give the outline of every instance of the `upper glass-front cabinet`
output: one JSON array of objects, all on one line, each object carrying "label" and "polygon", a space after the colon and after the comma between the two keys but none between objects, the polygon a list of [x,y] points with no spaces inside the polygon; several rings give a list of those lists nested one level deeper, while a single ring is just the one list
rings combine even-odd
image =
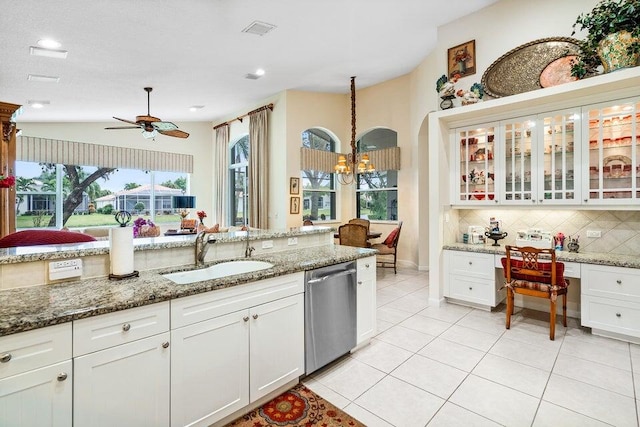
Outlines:
[{"label": "upper glass-front cabinet", "polygon": [[503,155],[504,175],[501,180],[504,184],[502,188],[502,202],[506,204],[516,204],[531,203],[536,200],[537,188],[536,158],[538,153],[536,146],[536,134],[535,117],[531,118],[523,118],[501,122],[504,146]]},{"label": "upper glass-front cabinet", "polygon": [[454,177],[452,181],[454,186],[453,196],[456,200],[452,200],[453,204],[493,204],[497,203],[495,179],[496,167],[495,150],[496,130],[497,124],[490,124],[479,127],[456,129],[453,146],[454,156],[457,160]]},{"label": "upper glass-front cabinet", "polygon": [[638,201],[640,197],[640,155],[638,146],[640,134],[640,101],[635,99],[612,102],[584,107],[585,125],[585,132],[588,136],[588,150],[585,146],[585,165],[588,161],[588,174],[584,172],[583,185],[585,189],[583,200],[588,204],[627,204]]}]

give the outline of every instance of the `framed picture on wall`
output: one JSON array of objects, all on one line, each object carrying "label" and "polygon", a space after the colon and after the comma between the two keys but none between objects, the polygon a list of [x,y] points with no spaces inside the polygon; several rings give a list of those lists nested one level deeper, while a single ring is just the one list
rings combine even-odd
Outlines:
[{"label": "framed picture on wall", "polygon": [[299,194],[299,178],[295,177],[291,177],[290,180],[290,194]]},{"label": "framed picture on wall", "polygon": [[300,212],[300,197],[291,197],[290,200],[290,214],[299,214]]},{"label": "framed picture on wall", "polygon": [[475,40],[472,40],[448,49],[448,75],[450,79],[457,74],[461,77],[472,75],[476,73],[476,63]]}]

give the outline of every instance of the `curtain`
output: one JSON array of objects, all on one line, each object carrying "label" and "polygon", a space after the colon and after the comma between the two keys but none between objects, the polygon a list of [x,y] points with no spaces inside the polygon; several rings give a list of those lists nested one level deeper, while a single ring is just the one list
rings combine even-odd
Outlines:
[{"label": "curtain", "polygon": [[249,160],[249,226],[257,228],[264,229],[268,228],[268,135],[267,112],[266,108],[259,111],[250,113],[249,132],[250,149]]},{"label": "curtain", "polygon": [[213,224],[220,224],[221,227],[226,227],[228,203],[229,151],[229,127],[227,123],[226,125],[215,128],[214,157],[214,175],[213,198],[214,213]]}]

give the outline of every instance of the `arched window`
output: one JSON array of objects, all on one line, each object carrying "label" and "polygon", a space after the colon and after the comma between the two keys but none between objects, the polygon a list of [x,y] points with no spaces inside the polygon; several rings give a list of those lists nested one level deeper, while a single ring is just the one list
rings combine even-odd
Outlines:
[{"label": "arched window", "polygon": [[[367,218],[371,220],[398,220],[397,170],[376,170],[376,172],[364,174],[358,174],[358,180],[356,194],[357,217],[362,218]],[[389,148],[397,146],[397,132],[389,129],[377,128],[361,136],[357,142],[358,146],[358,152],[364,152]]]},{"label": "arched window", "polygon": [[[302,170],[302,207],[303,219],[308,219],[313,221],[336,220],[336,199],[335,178],[334,174],[326,171],[308,170]],[[313,128],[302,132],[302,146],[307,148],[324,151],[335,151],[336,142],[333,137],[321,129]]]},{"label": "arched window", "polygon": [[230,145],[229,178],[230,193],[229,214],[229,224],[239,226],[248,224],[248,216],[249,212],[248,199],[248,162],[250,146],[249,141],[249,136],[245,135]]}]

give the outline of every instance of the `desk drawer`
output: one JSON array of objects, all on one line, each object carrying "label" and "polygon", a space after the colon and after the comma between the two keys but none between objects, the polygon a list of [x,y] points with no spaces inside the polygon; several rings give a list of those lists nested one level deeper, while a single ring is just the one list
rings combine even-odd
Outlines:
[{"label": "desk drawer", "polygon": [[456,251],[445,251],[445,253],[448,258],[448,269],[447,273],[454,275],[460,275],[472,277],[476,279],[494,280],[494,254],[489,254],[468,252]]},{"label": "desk drawer", "polygon": [[83,319],[73,322],[73,353],[75,357],[158,334],[169,331],[169,301]]},{"label": "desk drawer", "polygon": [[640,303],[640,270],[629,268],[583,264],[582,293],[589,295],[637,302]]},{"label": "desk drawer", "polygon": [[[581,278],[581,264],[576,262],[557,261],[563,263],[565,267],[564,273],[564,277],[569,278]],[[500,269],[504,268],[502,266],[501,259],[505,257],[505,255],[495,255],[495,268]],[[502,276],[505,273],[501,273]]]},{"label": "desk drawer", "polygon": [[493,306],[495,290],[495,281],[480,280],[465,276],[453,275],[450,278],[450,285],[448,297],[479,304]]},{"label": "desk drawer", "polygon": [[611,332],[638,337],[640,337],[640,304],[624,301],[583,295],[581,303],[582,305],[582,325]]},{"label": "desk drawer", "polygon": [[72,354],[72,323],[68,323],[0,337],[0,379],[70,359]]}]

